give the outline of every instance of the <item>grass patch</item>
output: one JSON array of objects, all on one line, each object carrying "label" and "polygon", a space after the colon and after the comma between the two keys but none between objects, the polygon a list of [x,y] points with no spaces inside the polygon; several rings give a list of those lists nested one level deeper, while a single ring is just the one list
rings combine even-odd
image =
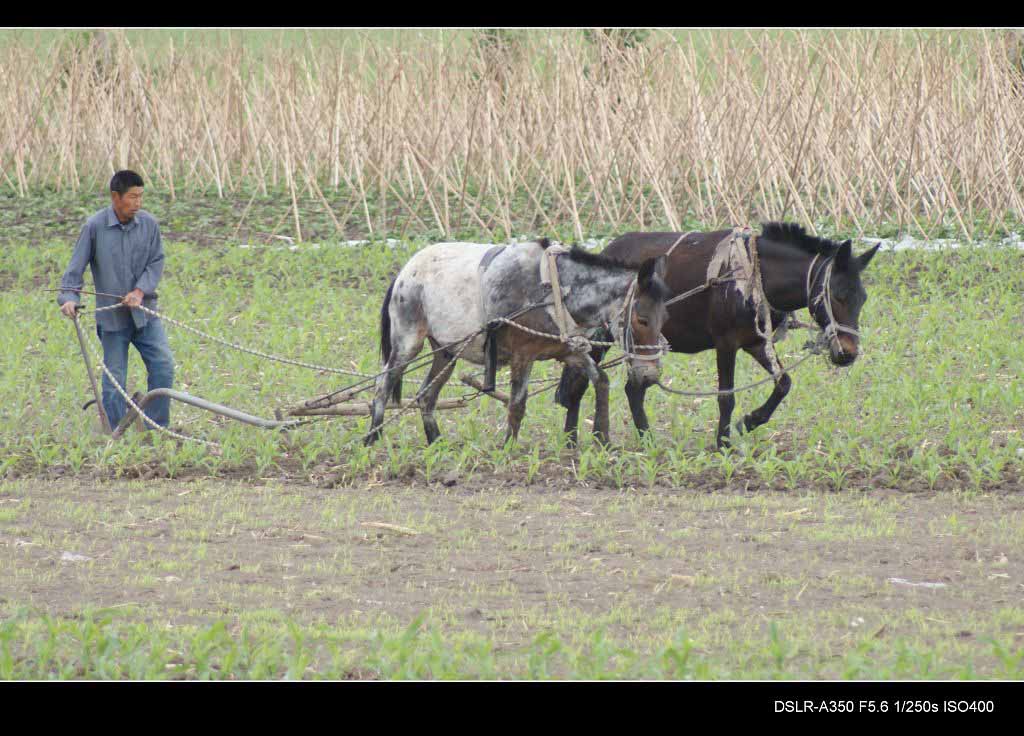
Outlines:
[{"label": "grass patch", "polygon": [[[11,317],[0,328],[6,351],[0,359],[0,425],[3,429],[0,475],[98,472],[111,477],[237,475],[253,478],[305,477],[327,462],[343,487],[372,477],[437,479],[509,472],[531,484],[568,474],[580,483],[642,488],[690,484],[774,489],[883,487],[970,492],[1018,483],[1024,447],[1024,389],[1016,378],[1024,358],[1024,327],[1003,316],[1022,312],[1024,287],[1018,250],[992,245],[939,253],[882,253],[867,272],[863,354],[850,369],[836,369],[812,360],[794,374],[794,388],[770,423],[722,455],[713,451],[714,400],[682,400],[652,392],[648,404],[655,430],[651,442],[638,440],[621,396],[624,376],[613,373],[612,429],[617,448],[607,452],[585,438],[579,453],[565,454],[561,411],[547,393],[530,400],[520,446],[507,448],[500,443],[503,408],[485,399],[440,418],[444,441],[426,451],[418,417],[413,412],[385,429],[385,442],[369,450],[360,445],[366,419],[345,417],[282,433],[258,431],[176,403],[173,421],[188,433],[215,438],[225,446],[219,457],[200,447],[129,432],[124,441],[109,446],[94,430],[95,413],[73,410],[87,399],[87,388],[71,325],[58,316],[53,296],[39,287],[57,284],[70,250],[68,242],[53,237],[31,244],[22,239],[0,253],[0,305]],[[346,247],[249,249],[168,239],[168,269],[160,292],[163,312],[231,341],[304,361],[375,374],[378,304],[393,275],[424,240]],[[346,385],[337,377],[252,358],[168,326],[177,366],[176,385],[190,393],[261,415]],[[668,357],[663,378],[678,386],[706,388],[715,384],[714,354]],[[737,383],[761,378],[761,370],[745,357],[737,363]],[[779,345],[784,363],[800,355],[801,335]],[[765,392],[739,395],[737,414],[755,409]],[[142,365],[131,360],[129,388],[145,385]],[[557,377],[558,365],[548,362],[535,371],[538,379]],[[444,394],[453,399],[465,392],[452,381]]]}]

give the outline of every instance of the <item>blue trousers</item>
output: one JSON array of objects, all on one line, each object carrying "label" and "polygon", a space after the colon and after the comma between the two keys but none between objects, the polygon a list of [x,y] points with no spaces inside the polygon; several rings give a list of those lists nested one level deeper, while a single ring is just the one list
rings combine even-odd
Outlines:
[{"label": "blue trousers", "polygon": [[[121,386],[127,391],[126,382],[129,344],[134,345],[143,360],[148,372],[148,390],[173,387],[174,363],[162,321],[158,319],[150,319],[144,328],[133,327],[117,331],[106,330],[97,325],[96,330],[102,344],[105,364]],[[116,428],[126,412],[126,403],[104,372],[102,382],[102,401],[112,428]],[[150,402],[144,410],[146,415],[160,426],[167,427],[169,423],[170,398],[160,397]]]}]

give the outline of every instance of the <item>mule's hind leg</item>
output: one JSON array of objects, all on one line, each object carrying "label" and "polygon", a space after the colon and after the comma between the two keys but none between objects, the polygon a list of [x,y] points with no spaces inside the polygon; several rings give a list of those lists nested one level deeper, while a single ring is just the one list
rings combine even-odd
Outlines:
[{"label": "mule's hind leg", "polygon": [[[789,374],[784,371],[775,384],[774,389],[763,405],[746,415],[736,423],[736,428],[739,433],[748,432],[768,422],[774,412],[789,392],[792,383]],[[766,350],[766,343],[761,342],[757,347],[744,349],[767,371],[771,373],[771,367]]]},{"label": "mule's hind leg", "polygon": [[[456,361],[447,349],[434,353],[432,365],[421,386],[418,400],[425,433],[428,444],[432,444],[440,435],[439,429],[434,414],[436,403],[441,390],[452,374]],[[433,349],[437,348],[436,343],[431,339],[431,345]]]},{"label": "mule's hind leg", "polygon": [[405,367],[399,364],[405,361],[395,361],[396,353],[392,353],[392,357],[385,366],[386,372],[377,378],[375,396],[371,404],[371,425],[363,443],[368,446],[373,444],[380,439],[381,433],[380,427],[383,423],[386,404],[395,391],[396,386],[400,387]]},{"label": "mule's hind leg", "polygon": [[376,391],[371,407],[371,426],[363,444],[368,446],[374,444],[381,436],[380,425],[383,424],[385,408],[390,398],[396,403],[400,403],[402,379],[407,364],[415,358],[422,348],[425,336],[413,330],[394,329],[402,325],[396,325],[392,328],[391,343],[391,351],[382,374],[376,380]]},{"label": "mule's hind leg", "polygon": [[529,385],[529,377],[532,369],[533,361],[528,359],[514,358],[510,364],[511,380],[508,410],[508,423],[506,435],[506,442],[517,439],[522,419],[524,415]]}]

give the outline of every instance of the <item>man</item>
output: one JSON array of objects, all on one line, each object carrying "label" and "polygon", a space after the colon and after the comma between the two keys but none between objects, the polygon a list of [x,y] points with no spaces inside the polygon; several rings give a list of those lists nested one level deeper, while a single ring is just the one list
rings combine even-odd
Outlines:
[{"label": "man", "polygon": [[[148,390],[172,387],[174,369],[173,358],[161,320],[137,308],[140,304],[156,312],[157,306],[157,287],[164,267],[164,255],[159,228],[154,217],[142,209],[143,180],[136,172],[125,170],[116,173],[110,181],[111,204],[88,219],[76,243],[70,263],[62,278],[61,289],[82,289],[86,264],[91,268],[95,291],[118,296],[96,296],[97,308],[122,303],[121,308],[96,313],[96,329],[102,344],[105,364],[121,386],[125,388],[129,344],[134,345],[145,363],[148,374]],[[112,428],[116,428],[126,412],[126,403],[104,372],[102,383],[102,403]],[[147,405],[145,412],[156,424],[167,428],[169,421],[170,399],[162,397]],[[60,291],[57,300],[63,315],[73,319],[81,296],[75,291]]]}]

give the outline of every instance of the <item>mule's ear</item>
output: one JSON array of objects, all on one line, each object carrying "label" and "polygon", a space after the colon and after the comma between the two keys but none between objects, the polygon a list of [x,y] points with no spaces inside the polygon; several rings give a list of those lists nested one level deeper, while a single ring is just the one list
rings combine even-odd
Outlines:
[{"label": "mule's ear", "polygon": [[870,262],[880,248],[881,243],[879,243],[868,251],[858,257],[859,266],[861,270],[867,267]]},{"label": "mule's ear", "polygon": [[665,278],[667,271],[667,259],[665,255],[655,258],[654,272],[657,277],[661,279]]},{"label": "mule's ear", "polygon": [[666,273],[667,269],[665,256],[657,256],[659,257],[644,261],[638,273],[638,284],[641,290],[647,290],[650,286],[652,279],[655,277],[663,279]]},{"label": "mule's ear", "polygon": [[840,270],[847,270],[850,264],[850,260],[852,255],[852,240],[847,240],[840,245],[835,257],[836,267]]}]

